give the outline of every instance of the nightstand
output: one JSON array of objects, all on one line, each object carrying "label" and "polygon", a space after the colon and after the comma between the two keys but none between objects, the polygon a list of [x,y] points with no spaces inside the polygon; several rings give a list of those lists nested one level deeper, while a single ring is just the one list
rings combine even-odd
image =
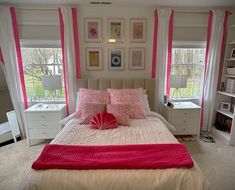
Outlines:
[{"label": "nightstand", "polygon": [[25,110],[26,119],[27,133],[28,144],[30,147],[30,140],[33,139],[53,139],[62,128],[61,124],[58,122],[62,119],[66,117],[66,111],[65,104],[37,104]]},{"label": "nightstand", "polygon": [[164,104],[162,105],[163,109],[162,110],[162,114],[168,122],[172,124],[176,129],[177,130],[172,133],[175,135],[199,135],[200,125],[200,114],[201,110],[200,106],[197,105],[191,102],[173,102],[175,108],[171,108]]}]

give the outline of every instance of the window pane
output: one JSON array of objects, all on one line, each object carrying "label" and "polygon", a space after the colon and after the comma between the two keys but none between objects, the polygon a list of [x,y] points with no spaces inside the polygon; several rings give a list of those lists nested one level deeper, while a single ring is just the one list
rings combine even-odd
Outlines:
[{"label": "window pane", "polygon": [[29,101],[45,101],[60,100],[64,100],[63,73],[62,59],[62,55],[61,48],[22,48],[22,54],[24,73],[27,94]]},{"label": "window pane", "polygon": [[187,77],[187,87],[185,88],[172,88],[170,89],[171,97],[173,96],[173,98],[179,97],[186,98],[195,97],[199,97],[201,94],[203,76],[204,68],[205,48],[173,48],[172,53],[172,62],[171,75],[186,75]]}]

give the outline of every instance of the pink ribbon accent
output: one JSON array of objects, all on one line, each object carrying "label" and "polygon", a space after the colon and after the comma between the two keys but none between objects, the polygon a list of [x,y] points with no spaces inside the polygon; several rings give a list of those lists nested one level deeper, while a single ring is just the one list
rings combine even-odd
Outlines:
[{"label": "pink ribbon accent", "polygon": [[206,50],[205,61],[204,74],[204,78],[202,94],[202,98],[201,107],[202,107],[201,112],[201,117],[200,126],[201,130],[203,128],[204,112],[204,95],[206,76],[208,61],[208,57],[210,45],[211,33],[212,28],[213,12],[211,11],[209,11],[208,20],[208,24],[207,37]]},{"label": "pink ribbon accent", "polygon": [[75,54],[76,70],[77,77],[78,79],[81,78],[80,63],[80,56],[79,41],[78,26],[77,17],[77,13],[76,8],[72,8],[72,13],[73,27],[74,43]]},{"label": "pink ribbon accent", "polygon": [[166,83],[166,94],[168,97],[169,99],[170,95],[170,77],[171,71],[172,55],[172,43],[173,29],[173,25],[174,11],[172,10],[169,22],[169,26],[168,41],[168,51],[167,66]]},{"label": "pink ribbon accent", "polygon": [[67,114],[69,113],[68,102],[68,91],[66,77],[66,68],[65,64],[66,66],[65,56],[65,52],[64,37],[64,23],[62,13],[60,7],[58,10],[59,18],[60,26],[61,40],[62,54],[63,66],[64,82],[65,92],[66,104],[66,108]]},{"label": "pink ribbon accent", "polygon": [[26,90],[24,76],[23,66],[21,52],[19,36],[18,31],[17,25],[17,21],[16,16],[15,9],[14,7],[10,7],[10,11],[12,19],[12,23],[14,36],[15,42],[16,50],[18,65],[19,73],[20,77],[20,81],[21,85],[23,98],[25,110],[26,109],[28,108],[28,104]]},{"label": "pink ribbon accent", "polygon": [[222,75],[223,62],[224,58],[225,50],[225,46],[227,38],[228,28],[228,17],[230,14],[230,12],[229,11],[225,11],[224,21],[223,26],[223,33],[221,45],[220,60],[219,70],[218,79],[217,86],[217,90],[220,90],[220,83]]},{"label": "pink ribbon accent", "polygon": [[158,33],[158,14],[156,9],[154,12],[154,19],[155,17],[154,24],[154,30],[153,43],[152,62],[152,78],[155,78],[156,74],[156,61],[157,49]]},{"label": "pink ribbon accent", "polygon": [[0,62],[3,63],[4,63],[2,51],[1,50],[1,46],[0,49]]}]

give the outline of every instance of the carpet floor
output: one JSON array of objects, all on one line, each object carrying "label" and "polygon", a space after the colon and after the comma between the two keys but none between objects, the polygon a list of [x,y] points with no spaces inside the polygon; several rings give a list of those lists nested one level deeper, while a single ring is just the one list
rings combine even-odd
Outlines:
[{"label": "carpet floor", "polygon": [[[211,185],[212,190],[235,190],[235,147],[229,146],[224,144],[218,140],[216,140],[216,143],[207,143],[200,141],[184,142],[188,148],[194,160],[197,162],[201,169],[205,177],[206,175],[208,180]],[[2,147],[0,147],[0,190],[15,190],[22,176],[31,165],[40,153],[45,143],[40,144],[32,146],[29,148],[26,140],[22,140],[18,142]]]}]

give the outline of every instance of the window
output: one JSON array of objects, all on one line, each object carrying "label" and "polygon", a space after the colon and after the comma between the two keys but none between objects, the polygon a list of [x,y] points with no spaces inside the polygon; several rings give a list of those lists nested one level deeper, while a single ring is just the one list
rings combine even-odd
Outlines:
[{"label": "window", "polygon": [[179,89],[181,93],[174,93],[175,89],[176,88],[170,88],[171,98],[174,92],[173,100],[175,98],[199,98],[201,94],[203,82],[204,67],[205,57],[205,48],[173,48],[172,51],[172,62],[171,75],[186,75],[187,77],[187,86],[188,87]]},{"label": "window", "polygon": [[25,47],[21,49],[22,53],[23,65],[26,89],[28,100],[30,102],[35,102],[56,101],[64,101],[65,97],[63,85],[63,74],[62,55],[61,48],[28,48]]}]

